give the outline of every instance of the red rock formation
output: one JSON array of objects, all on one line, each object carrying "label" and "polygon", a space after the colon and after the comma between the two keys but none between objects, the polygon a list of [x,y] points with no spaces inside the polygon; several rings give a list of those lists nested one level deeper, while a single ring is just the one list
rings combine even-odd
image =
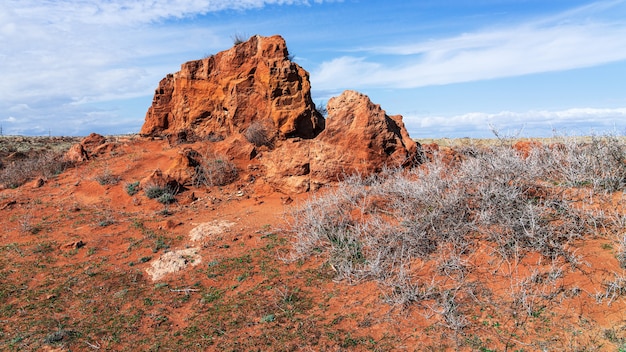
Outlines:
[{"label": "red rock formation", "polygon": [[347,175],[358,173],[365,175],[378,171],[385,165],[391,167],[406,166],[421,162],[418,144],[409,138],[400,116],[389,117],[379,105],[373,104],[367,96],[353,91],[345,91],[342,95],[331,99],[328,104],[328,116],[325,130],[314,140],[302,140],[294,139],[281,142],[275,149],[265,155],[262,161],[266,167],[267,180],[282,190],[292,192],[303,192],[331,182],[339,181]]},{"label": "red rock formation", "polygon": [[66,152],[64,159],[71,162],[82,162],[88,160],[94,156],[101,154],[108,148],[110,149],[114,146],[111,144],[107,144],[106,138],[101,135],[95,133],[91,133],[90,135],[84,138],[81,142],[74,145]]},{"label": "red rock formation", "polygon": [[180,185],[185,186],[189,186],[193,185],[194,177],[196,171],[196,167],[200,164],[198,160],[200,156],[198,152],[190,148],[183,148],[179,153],[170,167],[165,173],[169,178],[175,180]]},{"label": "red rock formation", "polygon": [[410,165],[416,161],[418,148],[416,142],[410,139],[400,116],[389,117],[378,104],[373,104],[367,96],[357,92],[347,90],[339,96],[330,99],[327,106],[328,116],[325,129],[316,139],[311,151],[311,162],[312,182],[322,184],[342,178],[343,175],[356,173],[367,174],[378,171],[384,166],[394,167]]},{"label": "red rock formation", "polygon": [[82,145],[83,144],[78,143],[71,146],[64,156],[64,159],[69,162],[78,163],[83,162],[89,159],[88,153],[87,153]]},{"label": "red rock formation", "polygon": [[179,72],[168,75],[160,82],[140,133],[147,136],[175,134],[181,131],[192,131],[198,136],[206,136],[210,134],[228,135],[242,133],[255,121],[268,121],[273,125],[282,137],[293,137],[312,138],[324,129],[324,119],[315,109],[311,98],[309,76],[305,70],[289,60],[286,44],[281,36],[266,37],[254,36],[247,41],[236,45],[232,48],[201,60],[191,61],[182,65]]},{"label": "red rock formation", "polygon": [[270,152],[263,153],[260,160],[265,168],[265,180],[274,187],[286,192],[300,193],[309,191],[311,187],[310,177],[311,149],[314,142],[311,140],[291,139],[280,142],[275,149]]},{"label": "red rock formation", "polygon": [[[210,57],[183,64],[179,72],[169,75],[160,82],[140,133],[145,136],[169,136],[171,145],[193,141],[200,137],[211,142],[209,149],[241,162],[249,162],[253,159],[264,168],[266,180],[275,187],[290,192],[303,192],[340,179],[352,173],[370,174],[385,167],[407,166],[421,161],[419,147],[409,136],[400,116],[389,116],[366,96],[355,91],[347,91],[329,101],[327,121],[317,112],[311,98],[308,72],[289,60],[285,40],[281,36],[267,37],[253,36],[247,41]],[[188,184],[193,171],[190,159],[183,152],[165,175],[181,184]]]},{"label": "red rock formation", "polygon": [[106,138],[103,136],[96,133],[91,133],[91,134],[83,139],[80,144],[84,147],[84,149],[91,152],[96,150],[97,148],[106,143]]},{"label": "red rock formation", "polygon": [[517,150],[524,159],[528,158],[531,153],[534,149],[540,149],[542,148],[542,144],[536,141],[517,141],[513,146],[514,149]]}]

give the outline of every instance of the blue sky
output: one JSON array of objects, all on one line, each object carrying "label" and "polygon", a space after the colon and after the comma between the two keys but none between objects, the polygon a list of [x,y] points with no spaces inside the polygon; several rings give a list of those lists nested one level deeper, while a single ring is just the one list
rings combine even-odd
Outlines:
[{"label": "blue sky", "polygon": [[390,114],[401,114],[413,138],[492,137],[491,127],[505,134],[533,137],[550,136],[555,129],[559,134],[626,133],[626,0],[587,1],[579,0],[496,0],[344,1],[260,0],[133,0],[6,0],[0,4],[0,122],[4,134],[39,135],[85,135],[89,133],[113,134],[138,132],[161,77],[179,70],[181,63],[231,48],[234,36],[282,34],[295,61],[310,72],[314,100],[321,103],[349,88],[366,94]]}]

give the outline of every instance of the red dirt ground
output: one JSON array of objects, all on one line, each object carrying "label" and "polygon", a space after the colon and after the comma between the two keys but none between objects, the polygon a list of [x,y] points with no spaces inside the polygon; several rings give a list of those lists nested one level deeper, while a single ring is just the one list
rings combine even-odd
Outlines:
[{"label": "red dirt ground", "polygon": [[[141,180],[156,169],[167,170],[181,147],[158,140],[131,139],[120,141],[111,153],[70,169],[39,187],[32,184],[0,191],[0,214],[3,231],[0,235],[0,350],[90,351],[95,350],[266,350],[506,350],[536,350],[543,346],[550,350],[618,350],[626,341],[626,302],[620,293],[611,303],[597,303],[594,294],[605,290],[603,284],[622,271],[616,258],[617,243],[600,232],[593,239],[574,244],[585,265],[560,277],[558,288],[545,286],[545,291],[558,290],[535,312],[520,317],[503,298],[515,288],[510,278],[530,273],[511,272],[506,262],[497,263],[489,248],[477,248],[473,259],[484,271],[471,273],[472,278],[491,275],[494,304],[478,305],[467,314],[473,325],[461,334],[446,328],[440,317],[419,306],[395,307],[383,302],[383,290],[371,281],[350,284],[333,280],[333,269],[320,258],[293,262],[287,261],[290,247],[284,212],[306,200],[309,194],[289,195],[272,191],[257,173],[252,183],[246,162],[236,160],[240,174],[237,182],[224,187],[192,188],[178,195],[178,202],[167,207],[139,192],[132,197],[125,192],[125,184]],[[202,260],[154,282],[146,270],[166,252],[195,247]],[[230,222],[233,226],[194,242],[188,235],[199,223]],[[106,171],[120,178],[116,184],[102,185],[95,179]],[[616,203],[595,205],[623,213],[623,195],[616,195]],[[541,270],[549,270],[550,263],[535,264],[542,259],[530,256],[523,259]]]}]

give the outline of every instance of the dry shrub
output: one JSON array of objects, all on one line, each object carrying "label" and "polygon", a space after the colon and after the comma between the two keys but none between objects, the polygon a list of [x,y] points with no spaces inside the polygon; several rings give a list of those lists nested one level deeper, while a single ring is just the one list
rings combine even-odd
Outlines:
[{"label": "dry shrub", "polygon": [[[625,147],[619,139],[606,137],[584,144],[566,145],[561,148],[538,146],[524,157],[507,145],[486,146],[465,155],[461,162],[448,164],[435,152],[432,161],[411,170],[385,170],[380,174],[367,177],[351,176],[337,186],[309,199],[290,213],[287,217],[294,235],[292,259],[301,259],[313,255],[323,255],[337,272],[337,279],[353,282],[370,278],[379,282],[389,303],[402,305],[415,304],[440,317],[440,324],[459,333],[471,324],[468,315],[476,306],[493,305],[487,277],[476,276],[476,272],[499,271],[504,264],[514,273],[529,254],[539,255],[539,262],[522,264],[532,273],[506,279],[510,283],[509,294],[500,307],[530,316],[537,315],[561,290],[556,283],[566,266],[574,269],[580,266],[580,259],[572,249],[572,242],[596,231],[600,223],[607,229],[611,226],[598,212],[574,206],[576,200],[561,185],[588,185],[591,192],[597,193],[624,189]],[[475,253],[479,248],[500,267],[488,269],[476,267]]]},{"label": "dry shrub", "polygon": [[113,174],[113,172],[107,167],[105,167],[100,174],[97,175],[93,178],[101,185],[114,185],[118,183],[121,179],[121,177],[117,175]]},{"label": "dry shrub", "polygon": [[594,190],[601,190],[612,192],[623,190],[626,186],[626,145],[623,139],[612,135],[592,136],[589,142],[578,142],[565,138],[558,138],[554,144],[555,152],[552,167],[567,185],[578,187],[583,186],[592,186]]},{"label": "dry shrub", "polygon": [[52,177],[58,175],[72,165],[71,162],[64,160],[64,153],[53,151],[44,151],[40,153],[34,153],[29,157],[14,161],[9,164],[4,166],[0,171],[0,184],[8,188],[16,188],[37,177]]},{"label": "dry shrub", "polygon": [[149,184],[143,187],[146,196],[150,199],[155,199],[159,202],[163,204],[170,204],[176,201],[175,195],[179,193],[180,188],[171,184],[160,185],[156,184]]},{"label": "dry shrub", "polygon": [[273,143],[274,136],[270,123],[258,120],[251,122],[249,127],[245,130],[244,135],[247,140],[251,143],[258,147],[262,146],[266,146],[271,147]]},{"label": "dry shrub", "polygon": [[[462,255],[479,232],[490,242],[502,257],[508,258],[518,250],[536,251],[549,258],[562,257],[571,259],[564,245],[573,239],[580,237],[584,227],[578,212],[556,193],[546,199],[528,196],[528,189],[542,187],[537,180],[539,168],[531,167],[511,149],[503,148],[466,160],[454,169],[437,160],[409,171],[392,170],[367,178],[349,177],[334,190],[328,191],[325,195],[313,198],[291,214],[292,225],[297,237],[294,254],[298,256],[307,255],[312,249],[329,250],[331,263],[337,268],[341,276],[354,278],[375,277],[397,273],[415,258],[428,259],[446,244],[458,249],[455,253]],[[372,199],[385,199],[385,202],[372,206]]]},{"label": "dry shrub", "polygon": [[238,173],[235,165],[226,157],[208,152],[202,155],[196,168],[193,180],[193,184],[197,187],[202,186],[223,186],[231,183],[237,179]]}]

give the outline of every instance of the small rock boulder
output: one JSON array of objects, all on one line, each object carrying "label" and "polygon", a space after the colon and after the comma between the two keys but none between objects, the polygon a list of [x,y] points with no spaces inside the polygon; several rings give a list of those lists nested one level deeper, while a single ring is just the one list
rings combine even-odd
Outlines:
[{"label": "small rock boulder", "polygon": [[190,186],[193,184],[196,170],[199,165],[200,154],[192,148],[183,148],[178,154],[172,165],[165,173],[169,178],[175,180],[179,185]]},{"label": "small rock boulder", "polygon": [[74,163],[78,163],[83,162],[89,160],[89,156],[88,154],[82,145],[82,144],[78,143],[73,145],[72,145],[66,153],[65,152],[64,158],[66,161]]},{"label": "small rock boulder", "polygon": [[106,143],[107,141],[105,137],[96,133],[91,133],[91,134],[83,139],[80,144],[82,145],[84,149],[90,152],[92,152],[102,145]]},{"label": "small rock boulder", "polygon": [[86,161],[97,155],[101,155],[104,151],[112,149],[113,145],[108,143],[105,137],[96,133],[92,133],[86,137],[79,143],[73,145],[65,154],[64,160],[77,163]]},{"label": "small rock boulder", "polygon": [[409,166],[420,163],[422,159],[420,145],[410,139],[400,116],[389,117],[377,104],[373,104],[366,95],[353,91],[346,91],[338,97],[332,98],[328,103],[328,114],[325,130],[312,140],[296,139],[283,141],[269,153],[265,153],[262,161],[266,168],[266,177],[269,182],[284,191],[298,193],[318,188],[326,184],[342,180],[346,176],[356,173],[367,175],[381,170],[384,166],[393,167]]}]

